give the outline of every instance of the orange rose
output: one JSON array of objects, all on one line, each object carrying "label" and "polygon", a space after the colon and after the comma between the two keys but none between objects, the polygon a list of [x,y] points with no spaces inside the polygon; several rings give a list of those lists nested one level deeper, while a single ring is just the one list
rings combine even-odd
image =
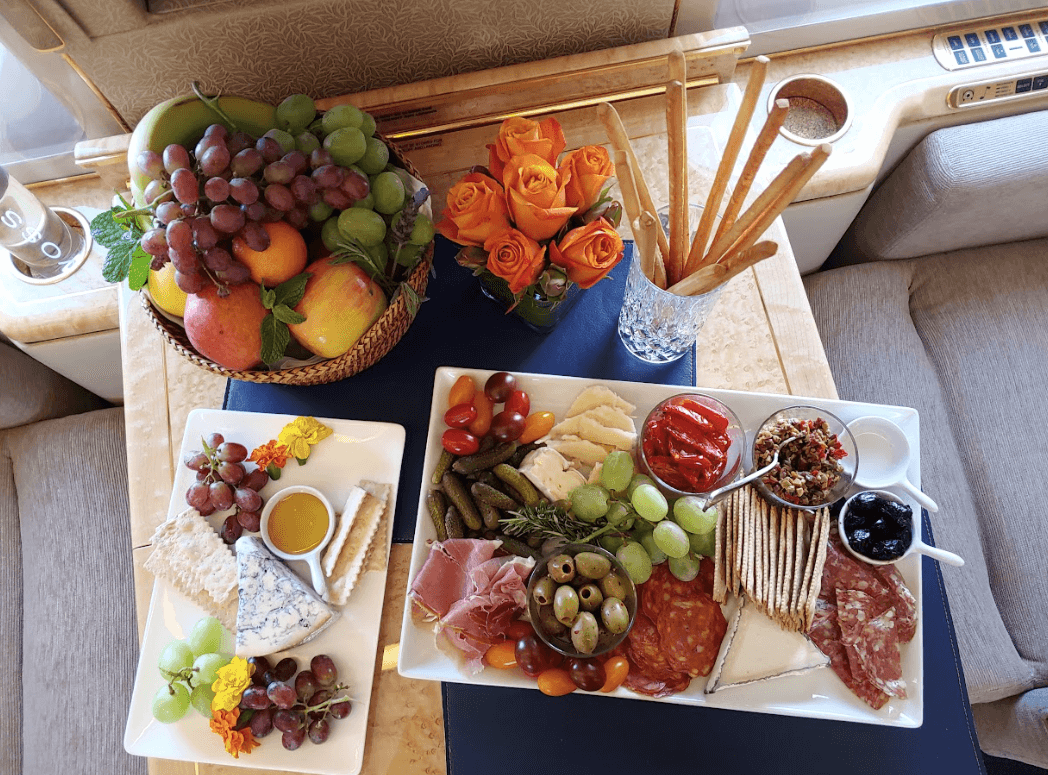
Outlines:
[{"label": "orange rose", "polygon": [[554,167],[539,156],[525,155],[512,158],[505,168],[503,180],[506,191],[510,215],[516,227],[530,238],[539,241],[548,239],[561,229],[578,208],[566,206],[566,188],[569,178],[559,175]]},{"label": "orange rose", "polygon": [[487,269],[508,283],[511,292],[515,295],[521,292],[529,285],[535,282],[545,267],[545,254],[546,248],[516,229],[510,229],[489,239],[484,246],[488,253]]},{"label": "orange rose", "polygon": [[471,173],[466,175],[451,188],[447,196],[447,207],[442,214],[442,218],[436,225],[437,231],[450,240],[463,245],[482,246],[491,236],[505,231],[511,227],[503,189],[496,180],[480,173]]},{"label": "orange rose", "polygon": [[558,170],[563,177],[570,178],[566,191],[568,205],[577,207],[580,213],[589,210],[598,200],[605,182],[614,175],[614,168],[607,150],[601,146],[585,146],[566,155],[562,161]]},{"label": "orange rose", "polygon": [[572,230],[565,235],[559,244],[550,243],[550,259],[552,263],[563,268],[570,280],[585,289],[592,286],[606,275],[621,259],[624,247],[622,240],[616,230],[605,220],[599,219],[584,226]]},{"label": "orange rose", "polygon": [[503,121],[495,144],[486,146],[489,151],[489,170],[494,177],[501,180],[506,163],[515,156],[534,154],[544,159],[551,165],[556,165],[559,154],[564,150],[566,143],[561,126],[554,118],[548,118],[540,122],[521,117],[512,117]]}]

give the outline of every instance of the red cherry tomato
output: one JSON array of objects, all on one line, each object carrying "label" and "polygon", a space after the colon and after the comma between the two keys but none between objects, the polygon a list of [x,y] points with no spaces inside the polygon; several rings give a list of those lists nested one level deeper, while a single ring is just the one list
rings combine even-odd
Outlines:
[{"label": "red cherry tomato", "polygon": [[491,375],[486,382],[484,390],[485,394],[495,403],[501,403],[505,401],[516,387],[516,378],[508,372],[500,371]]},{"label": "red cherry tomato", "polygon": [[525,416],[519,413],[508,410],[504,410],[493,417],[490,430],[491,434],[499,441],[512,441],[519,438],[524,429],[526,422]]},{"label": "red cherry tomato", "polygon": [[476,453],[479,449],[480,443],[478,438],[467,431],[462,429],[450,428],[442,434],[442,446],[449,452],[455,455],[470,455]]},{"label": "red cherry tomato", "polygon": [[533,626],[528,622],[517,619],[512,622],[507,629],[506,634],[508,639],[515,641],[524,636],[532,634],[534,630]]},{"label": "red cherry tomato", "polygon": [[444,416],[445,424],[452,428],[465,428],[477,418],[477,408],[471,403],[463,403],[451,407],[446,412]]},{"label": "red cherry tomato", "polygon": [[530,399],[528,395],[525,391],[518,389],[514,389],[505,400],[504,410],[513,411],[525,416],[529,415],[530,409]]}]

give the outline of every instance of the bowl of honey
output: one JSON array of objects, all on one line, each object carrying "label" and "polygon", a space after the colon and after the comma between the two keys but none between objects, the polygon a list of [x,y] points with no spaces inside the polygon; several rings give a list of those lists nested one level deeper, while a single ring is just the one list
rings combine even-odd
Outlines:
[{"label": "bowl of honey", "polygon": [[269,498],[261,514],[260,531],[264,543],[276,556],[287,561],[301,560],[309,564],[312,585],[319,595],[326,596],[326,582],[320,564],[320,555],[331,539],[335,528],[335,512],[330,502],[322,492],[310,486],[296,485],[284,488]]}]

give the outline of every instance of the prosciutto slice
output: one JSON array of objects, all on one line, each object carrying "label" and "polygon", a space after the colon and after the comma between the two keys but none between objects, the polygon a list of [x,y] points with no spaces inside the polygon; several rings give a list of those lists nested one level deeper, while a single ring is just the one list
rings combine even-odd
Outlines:
[{"label": "prosciutto slice", "polygon": [[412,584],[410,595],[414,619],[436,622],[438,646],[449,646],[464,656],[469,672],[476,673],[483,669],[483,655],[491,645],[500,640],[512,622],[526,606],[526,581],[535,563],[533,559],[514,556],[495,556],[501,542],[475,539],[451,539],[432,545],[428,558]]}]

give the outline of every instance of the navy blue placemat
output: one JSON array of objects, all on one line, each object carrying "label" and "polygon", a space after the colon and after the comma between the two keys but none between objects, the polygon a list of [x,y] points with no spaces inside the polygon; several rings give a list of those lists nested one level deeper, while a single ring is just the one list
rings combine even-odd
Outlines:
[{"label": "navy blue placemat", "polygon": [[[449,775],[486,775],[511,762],[532,772],[539,767],[573,775],[716,773],[731,775],[885,775],[948,773],[954,775],[984,773],[938,564],[923,559],[924,724],[916,730],[863,724],[787,717],[581,694],[552,698],[530,689],[502,689],[454,684],[443,684],[443,703]],[[930,523],[924,514],[926,536],[931,536]]]},{"label": "navy blue placemat", "polygon": [[505,314],[482,294],[477,278],[453,261],[458,246],[438,236],[435,257],[436,276],[432,278],[418,316],[400,342],[378,364],[346,380],[318,386],[293,386],[229,381],[223,408],[234,410],[391,422],[405,426],[406,444],[392,538],[399,542],[410,541],[414,535],[435,369],[442,366],[543,373],[599,379],[615,379],[654,383],[693,385],[695,377],[694,351],[674,363],[655,366],[634,358],[620,342],[616,329],[633,243],[627,243],[627,256],[605,279],[583,293],[573,309],[552,333],[543,335],[531,331],[514,316]]}]

